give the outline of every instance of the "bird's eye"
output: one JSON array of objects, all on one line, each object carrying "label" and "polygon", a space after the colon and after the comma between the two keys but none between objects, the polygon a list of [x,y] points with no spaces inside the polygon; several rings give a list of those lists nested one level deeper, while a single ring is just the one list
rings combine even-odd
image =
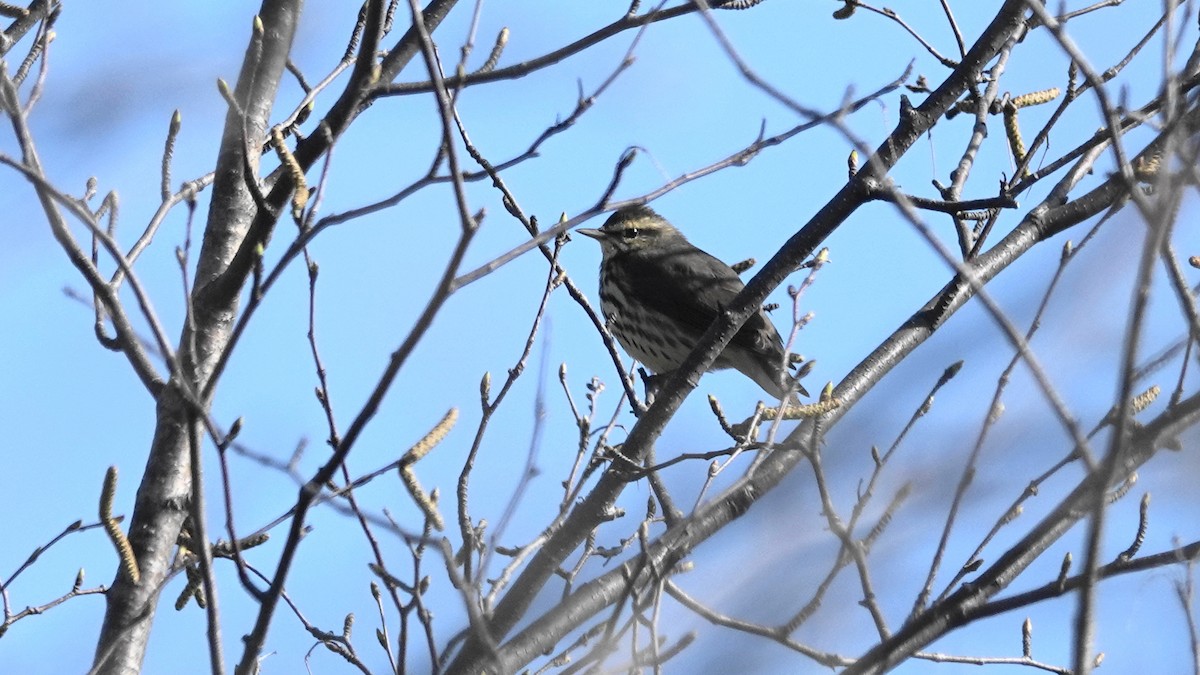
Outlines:
[{"label": "bird's eye", "polygon": [[628,228],[624,230],[623,229],[622,234],[623,238],[627,240],[631,240],[637,237],[640,231],[636,228]]}]

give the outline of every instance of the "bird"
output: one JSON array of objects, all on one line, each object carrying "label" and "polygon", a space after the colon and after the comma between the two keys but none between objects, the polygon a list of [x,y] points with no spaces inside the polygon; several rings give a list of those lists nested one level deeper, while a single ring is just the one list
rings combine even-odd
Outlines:
[{"label": "bird", "polygon": [[[617,209],[599,229],[581,228],[576,231],[599,242],[602,256],[599,285],[600,305],[607,327],[625,351],[656,375],[664,375],[678,368],[720,313],[731,304],[744,285],[733,268],[689,242],[683,234],[662,216],[644,204]],[[782,338],[761,307],[747,319],[708,370],[733,368],[750,378],[776,400],[795,399],[792,390],[809,395],[790,373],[790,356],[785,352]]]}]

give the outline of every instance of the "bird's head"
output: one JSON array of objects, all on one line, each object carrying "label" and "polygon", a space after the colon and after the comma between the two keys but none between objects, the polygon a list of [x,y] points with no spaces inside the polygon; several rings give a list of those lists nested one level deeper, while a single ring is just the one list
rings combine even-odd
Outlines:
[{"label": "bird's head", "polygon": [[647,206],[639,205],[622,208],[614,212],[599,229],[581,228],[576,231],[599,241],[605,256],[620,253],[634,253],[657,250],[685,240],[682,234],[665,219]]}]

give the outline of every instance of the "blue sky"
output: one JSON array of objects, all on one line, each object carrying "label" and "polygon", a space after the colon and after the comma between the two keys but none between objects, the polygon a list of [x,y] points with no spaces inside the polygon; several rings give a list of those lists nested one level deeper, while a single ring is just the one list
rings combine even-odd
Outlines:
[{"label": "blue sky", "polygon": [[[1,335],[0,418],[7,423],[0,577],[6,578],[33,550],[75,519],[93,520],[105,467],[121,470],[116,512],[129,513],[153,429],[153,404],[120,355],[103,350],[92,337],[90,308],[63,295],[85,286],[56,246],[27,183],[5,170],[0,173],[0,314],[11,319]],[[69,2],[56,28],[46,90],[30,121],[47,170],[63,189],[80,194],[89,175],[120,195],[119,237],[128,245],[157,206],[162,141],[174,109],[184,119],[172,166],[175,185],[211,169],[226,110],[215,81],[235,79],[254,11],[251,4]],[[651,25],[636,50],[637,61],[575,126],[504,177],[524,208],[546,224],[590,207],[607,186],[616,159],[629,145],[645,148],[615,196],[634,197],[741,148],[765,126],[769,135],[798,123],[794,115],[740,78],[699,17]],[[878,503],[908,480],[922,486],[873,553],[890,620],[899,625],[926,570],[945,504],[1011,349],[974,302],[886,379],[830,436],[826,461],[848,512],[859,480],[870,474],[869,446],[887,446],[945,366],[962,358],[967,364],[905,445]],[[435,186],[386,211],[330,229],[310,248],[320,267],[317,332],[343,430],[429,296],[456,233],[450,190]],[[418,469],[423,484],[450,494],[479,417],[478,382],[488,370],[497,386],[520,353],[547,271],[541,256],[527,255],[455,295],[423,341],[348,463],[355,475],[386,464],[415,442],[452,406],[461,409],[459,425]],[[839,379],[946,282],[949,268],[886,203],[859,210],[828,242],[832,261],[803,300],[814,319],[801,335],[800,352],[819,361],[808,389]],[[602,343],[562,290],[555,293],[528,369],[495,421],[476,470],[471,512],[495,523],[512,493],[531,441],[534,397],[542,386],[548,405],[535,479],[502,543],[513,546],[533,536],[556,506],[573,454],[575,429],[556,377],[564,361],[576,401],[593,375],[608,383],[601,408],[616,405],[617,380]],[[910,64],[936,84],[946,72],[895,24],[862,11],[847,22],[829,17],[839,3],[774,1],[748,11],[717,14],[723,28],[757,73],[809,107],[827,110],[894,80]],[[844,184],[850,143],[833,129],[816,129],[762,153],[750,163],[686,185],[653,204],[698,245],[725,260],[766,259]],[[732,614],[775,621],[807,598],[834,551],[806,466],[743,519],[696,552],[697,570],[679,583]],[[235,353],[213,411],[222,424],[244,416],[243,443],[283,461],[305,440],[304,472],[323,462],[327,430],[312,390],[316,380],[306,340],[307,277],[296,264],[271,295]],[[1130,211],[1116,216],[1073,266],[1033,347],[1086,429],[1112,404],[1119,348],[1143,224]],[[589,93],[618,65],[634,36],[630,32],[523,79],[468,89],[458,107],[475,143],[493,162],[520,153],[544,128],[573,110],[578,84]],[[335,148],[323,213],[334,213],[386,197],[423,175],[436,147],[434,99],[421,95],[379,101]],[[1020,368],[951,553],[951,571],[1027,481],[1066,452],[1066,439]],[[319,508],[289,585],[309,620],[332,631],[350,610],[358,614],[358,649],[382,673],[363,537],[341,513]],[[1171,568],[1114,582],[1103,596],[1100,644],[1112,672],[1173,672],[1188,662]],[[90,596],[18,623],[0,643],[0,671],[79,672],[87,669],[104,603]],[[516,63],[575,39],[626,11],[622,3],[572,3],[571,9],[514,1],[485,5],[472,63],[480,63],[501,26],[512,31],[501,65]],[[1141,491],[1152,490],[1158,515],[1146,551],[1193,538],[1194,490],[1195,457],[1184,453],[1159,458],[1111,517],[1115,532],[1131,532]],[[81,565],[91,585],[110,582],[116,558],[98,530],[58,544],[8,591],[13,607],[40,604],[67,590]],[[738,374],[708,374],[659,442],[659,457],[710,449],[722,443],[703,395],[717,392],[727,410],[750,411],[761,392]],[[680,609],[668,616],[676,635],[693,628],[720,641],[686,651],[676,672],[722,672],[731,657],[759,672],[793,672],[810,664],[770,644],[718,630]],[[1117,61],[1156,19],[1159,3],[1132,2],[1071,24],[1082,49],[1103,68]],[[145,672],[206,672],[202,614],[193,607],[176,614],[166,602],[159,611]],[[960,156],[971,122],[962,116],[942,124],[906,156],[892,176],[907,192],[930,197]],[[175,249],[185,238],[186,214],[176,211],[137,266],[172,337],[184,318]],[[308,3],[293,59],[316,80],[340,57],[355,12],[330,1]],[[1025,258],[988,288],[1020,327],[1026,326],[1054,269],[1062,242],[1083,237],[1079,228]],[[296,495],[292,479],[243,459],[232,463],[239,527],[251,530],[283,512]],[[872,631],[848,573],[839,596],[796,638],[853,655],[869,645]],[[1066,63],[1043,30],[1014,53],[1002,88],[1017,94],[1064,84]],[[489,212],[464,268],[487,261],[527,238],[486,183],[470,186],[471,205]],[[1018,655],[1021,617],[1008,615],[952,635],[932,649],[952,653]],[[1067,666],[1071,603],[1035,609],[1035,657]],[[298,673],[311,640],[284,611],[273,626],[263,672]],[[1012,171],[997,117],[964,197],[992,196],[999,171]],[[873,147],[894,127],[899,99],[893,93],[848,118],[851,130]],[[229,659],[255,611],[225,569],[220,579]],[[1162,65],[1158,40],[1121,81],[1133,106],[1153,97]],[[901,7],[904,18],[947,55],[956,49],[937,2]],[[1180,334],[1177,311],[1160,278],[1146,341],[1148,354]],[[563,250],[562,263],[594,301],[598,247],[579,236]],[[368,507],[416,524],[419,515],[397,483],[381,481],[362,492]],[[1101,120],[1087,100],[1054,140],[1051,157],[1090,135]],[[471,16],[464,5],[436,33],[443,59],[454,59]],[[683,504],[694,500],[707,467],[688,463],[666,474]],[[462,622],[455,594],[443,588],[435,610],[443,643]],[[952,2],[966,36],[976,35],[990,16],[984,3]],[[1027,572],[1030,588],[1055,575],[1060,552]],[[349,672],[348,665],[317,647],[314,672]],[[629,513],[641,514],[649,489],[639,482],[626,491]],[[289,81],[273,119],[288,113],[298,90]],[[284,222],[266,259],[278,254],[295,230]],[[278,548],[267,544],[253,562],[272,570]],[[1049,114],[1048,108],[1023,111],[1028,130]],[[936,232],[953,243],[948,220],[929,218]],[[1020,198],[1025,210],[1045,195],[1046,184]],[[1029,521],[1052,506],[1052,497],[1028,506]],[[383,543],[401,565],[404,546],[393,538]],[[0,134],[0,153],[16,153],[8,130]],[[1020,528],[988,549],[993,560]],[[925,672],[936,667],[916,661],[899,672]],[[419,60],[401,78],[424,79]],[[1079,555],[1078,536],[1058,545]],[[615,540],[633,525],[603,530]],[[1128,537],[1113,534],[1114,556]]]}]

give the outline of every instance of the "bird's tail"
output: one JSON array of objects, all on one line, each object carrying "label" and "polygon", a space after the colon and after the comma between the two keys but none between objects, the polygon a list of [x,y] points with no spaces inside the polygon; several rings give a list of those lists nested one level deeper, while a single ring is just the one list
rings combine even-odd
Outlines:
[{"label": "bird's tail", "polygon": [[790,404],[800,404],[797,394],[807,397],[811,397],[809,393],[790,371],[781,367],[777,368],[768,368],[760,362],[756,362],[746,369],[739,368],[743,373],[751,378],[765,391],[777,400],[784,401]]}]

